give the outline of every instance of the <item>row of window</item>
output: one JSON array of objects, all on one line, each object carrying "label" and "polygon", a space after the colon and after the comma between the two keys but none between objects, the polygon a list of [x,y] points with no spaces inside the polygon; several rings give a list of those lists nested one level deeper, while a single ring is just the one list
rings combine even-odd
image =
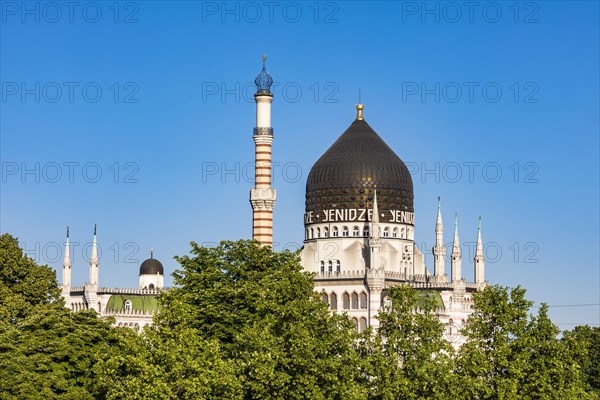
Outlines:
[{"label": "row of window", "polygon": [[[342,295],[342,310],[357,309],[367,309],[367,295],[364,291],[359,294],[356,292],[352,292],[352,294],[345,292]],[[338,310],[338,298],[337,293],[333,292],[328,295],[323,291],[321,298],[323,302],[329,304],[329,308],[332,310]]]},{"label": "row of window", "polygon": [[[321,261],[320,264],[320,271],[322,274],[326,272],[330,273],[334,272],[334,262],[333,260],[329,260],[327,264],[327,271],[325,261]],[[335,263],[335,272],[340,272],[341,270],[341,264],[340,260],[336,260]]]},{"label": "row of window", "polygon": [[[399,237],[406,240],[407,233],[410,235],[412,231],[412,227],[407,229],[403,228],[400,229],[396,228],[390,229],[389,227],[385,227],[382,234],[380,227],[380,236],[387,237],[391,237],[395,238]],[[323,237],[325,238],[330,237],[330,232],[328,227],[321,228],[317,227],[316,230],[313,228],[308,228],[305,235],[307,239],[319,238]],[[366,237],[370,237],[370,230],[368,226],[364,227],[361,235],[360,229],[357,225],[352,228],[352,237],[359,237],[361,236]],[[339,237],[339,230],[337,226],[334,226],[331,230],[331,237]],[[342,237],[349,237],[350,235],[349,227],[344,226],[342,229]]]}]

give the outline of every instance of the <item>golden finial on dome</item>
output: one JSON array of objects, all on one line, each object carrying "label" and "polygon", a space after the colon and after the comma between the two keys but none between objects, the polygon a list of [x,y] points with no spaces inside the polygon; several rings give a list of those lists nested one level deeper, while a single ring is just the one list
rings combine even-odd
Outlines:
[{"label": "golden finial on dome", "polygon": [[364,104],[362,104],[361,97],[361,89],[359,89],[359,101],[357,105],[356,104],[357,114],[356,120],[364,120],[363,114]]},{"label": "golden finial on dome", "polygon": [[356,120],[364,120],[363,113],[364,105],[362,104],[357,104],[356,107],[357,111],[357,115]]}]

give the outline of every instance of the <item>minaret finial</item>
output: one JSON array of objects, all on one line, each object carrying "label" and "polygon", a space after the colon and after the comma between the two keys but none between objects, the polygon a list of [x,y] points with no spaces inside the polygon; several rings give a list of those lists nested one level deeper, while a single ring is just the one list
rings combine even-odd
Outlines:
[{"label": "minaret finial", "polygon": [[262,55],[263,67],[260,73],[255,80],[255,84],[257,87],[257,95],[262,93],[271,95],[270,89],[273,84],[273,80],[271,76],[267,72],[265,63],[267,58],[266,55]]},{"label": "minaret finial", "polygon": [[96,235],[96,224],[94,224],[94,235]]},{"label": "minaret finial", "polygon": [[150,254],[150,258],[153,259],[153,250],[151,247]]},{"label": "minaret finial", "polygon": [[66,235],[67,238],[69,238],[69,226],[67,226]]},{"label": "minaret finial", "polygon": [[478,230],[482,229],[481,228],[481,218],[479,215],[478,222]]},{"label": "minaret finial", "polygon": [[364,120],[363,114],[364,106],[363,104],[358,104],[356,105],[357,113],[356,120]]}]

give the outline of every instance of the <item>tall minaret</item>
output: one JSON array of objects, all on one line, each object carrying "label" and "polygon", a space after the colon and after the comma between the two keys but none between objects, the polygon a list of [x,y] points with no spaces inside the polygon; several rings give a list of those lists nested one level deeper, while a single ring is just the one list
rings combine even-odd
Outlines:
[{"label": "tall minaret", "polygon": [[377,199],[377,194],[375,189],[374,196],[371,222],[371,236],[369,240],[370,248],[370,269],[380,269],[380,264],[381,241],[379,233],[379,217]]},{"label": "tall minaret", "polygon": [[455,223],[453,244],[453,248],[451,256],[451,265],[452,281],[455,282],[461,280],[461,252],[459,239],[458,235],[457,218],[457,214],[455,214]]},{"label": "tall minaret", "polygon": [[[379,216],[376,192],[375,190],[371,221],[371,231],[369,240],[370,254],[370,267],[367,272],[367,284],[369,292],[369,307],[368,311],[369,319],[369,325],[376,329],[379,327],[379,322],[376,317],[379,311],[381,303],[381,295],[385,282],[385,273],[381,266],[380,255],[382,243],[379,234]],[[357,107],[358,114],[357,119],[362,118],[362,113],[363,105],[359,104]]]},{"label": "tall minaret", "polygon": [[432,250],[434,257],[434,275],[437,280],[443,279],[445,272],[445,261],[446,249],[443,242],[443,229],[441,209],[441,201],[438,195],[438,210],[435,230],[436,236],[436,243]]},{"label": "tall minaret", "polygon": [[94,226],[94,232],[93,236],[92,249],[90,261],[89,276],[89,284],[93,286],[97,286],[98,284],[99,266],[97,246],[96,231],[96,223]]},{"label": "tall minaret", "polygon": [[478,223],[478,230],[476,246],[476,253],[474,259],[474,269],[475,283],[482,284],[485,282],[484,273],[484,261],[483,248],[481,236],[481,216]]},{"label": "tall minaret", "polygon": [[273,100],[273,94],[269,91],[274,81],[266,70],[265,64],[266,56],[262,56],[263,69],[255,80],[257,91],[254,96],[256,104],[256,124],[253,137],[255,144],[255,186],[250,192],[250,201],[253,211],[253,227],[252,238],[264,245],[272,246],[273,232],[273,210],[276,199],[276,191],[271,188],[271,148],[273,140],[273,130],[271,126],[271,104]]},{"label": "tall minaret", "polygon": [[69,227],[67,227],[67,231],[66,238],[64,259],[62,273],[62,295],[65,300],[65,306],[70,309],[70,300],[71,278],[71,261],[70,252],[69,231]]}]

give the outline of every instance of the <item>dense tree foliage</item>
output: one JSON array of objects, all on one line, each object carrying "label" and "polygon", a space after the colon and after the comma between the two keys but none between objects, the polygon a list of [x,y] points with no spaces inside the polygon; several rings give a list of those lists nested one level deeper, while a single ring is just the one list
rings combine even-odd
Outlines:
[{"label": "dense tree foliage", "polygon": [[[341,399],[364,398],[365,392],[360,383],[360,372],[357,368],[358,354],[354,350],[355,332],[347,318],[330,313],[314,291],[311,275],[301,272],[298,256],[288,251],[277,254],[253,241],[223,242],[215,248],[204,248],[192,243],[192,255],[178,258],[181,268],[173,274],[176,287],[160,297],[161,311],[155,318],[155,325],[144,337],[143,350],[121,362],[124,373],[118,380],[122,387],[112,398],[146,398],[139,389],[145,385],[158,398],[232,398]],[[113,365],[110,375],[114,377],[119,365]],[[157,382],[160,390],[151,387],[151,382]]]},{"label": "dense tree foliage", "polygon": [[486,289],[474,295],[474,310],[464,331],[467,341],[461,348],[456,361],[458,374],[464,379],[463,384],[466,398],[493,399],[537,399],[541,398],[554,399],[571,399],[584,397],[583,383],[580,369],[568,349],[557,337],[559,330],[547,317],[547,306],[543,305],[535,317],[529,316],[528,311],[533,304],[525,298],[525,290],[520,287],[510,289],[499,286],[488,286]]},{"label": "dense tree foliage", "polygon": [[590,393],[600,397],[600,327],[578,326],[574,330],[565,332],[563,336],[563,341],[567,346],[571,354],[581,367],[583,373],[586,386],[586,390]]},{"label": "dense tree foliage", "polygon": [[72,313],[64,307],[53,270],[46,266],[40,266],[24,255],[15,238],[5,234],[0,237],[0,397],[4,399],[94,399],[101,395],[95,388],[95,375],[91,369],[101,359],[123,351],[119,345],[122,337],[133,334],[127,331],[111,328],[109,324],[97,318],[96,312],[90,311]]},{"label": "dense tree foliage", "polygon": [[358,349],[363,352],[366,363],[365,373],[368,378],[369,398],[378,399],[451,399],[454,388],[451,362],[452,346],[441,337],[445,327],[434,314],[436,302],[423,293],[406,286],[392,287],[389,292],[391,304],[379,313],[380,327],[377,335],[369,331]]},{"label": "dense tree foliage", "polygon": [[599,387],[600,328],[578,327],[558,339],[559,330],[548,318],[546,305],[533,316],[524,289],[490,286],[474,295],[474,312],[463,331],[467,341],[457,352],[443,337],[444,326],[437,317],[434,301],[424,292],[402,286],[389,288],[390,304],[379,312],[380,328],[358,334],[346,315],[333,315],[315,292],[311,275],[303,272],[297,255],[289,252],[277,253],[252,241],[224,242],[214,248],[204,248],[192,243],[191,255],[177,258],[182,267],[173,274],[176,286],[160,295],[160,312],[155,315],[155,325],[140,333],[111,326],[92,311],[71,312],[65,309],[53,270],[24,256],[16,239],[4,234],[0,238],[0,398],[15,399],[308,399],[573,399],[598,398]]}]

